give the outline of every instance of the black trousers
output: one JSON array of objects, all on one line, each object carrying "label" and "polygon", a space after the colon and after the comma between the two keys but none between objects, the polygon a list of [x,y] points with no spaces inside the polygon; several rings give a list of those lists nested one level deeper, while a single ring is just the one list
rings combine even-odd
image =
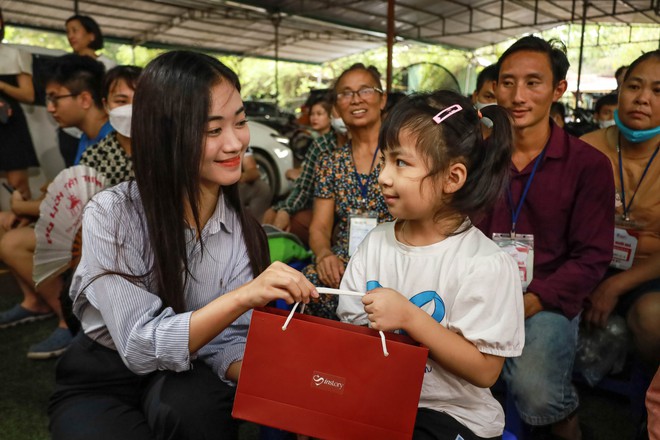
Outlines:
[{"label": "black trousers", "polygon": [[[447,414],[426,408],[419,408],[416,419],[413,436],[413,440],[455,440],[461,438],[465,440],[487,440],[476,435],[465,426]],[[500,436],[493,439],[500,439],[503,437]]]},{"label": "black trousers", "polygon": [[237,439],[237,423],[231,416],[235,390],[221,381],[207,365],[200,361],[195,361],[191,370],[184,372],[159,371],[145,376],[135,375],[124,365],[117,352],[95,343],[81,331],[58,362],[56,369],[56,388],[49,405],[50,431],[54,440],[99,440],[194,439]]}]

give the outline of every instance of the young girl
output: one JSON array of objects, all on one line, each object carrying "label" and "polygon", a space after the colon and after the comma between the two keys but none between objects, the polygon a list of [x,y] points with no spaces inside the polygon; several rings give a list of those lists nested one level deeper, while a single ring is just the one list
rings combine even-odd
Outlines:
[{"label": "young girl", "polygon": [[265,269],[268,258],[265,235],[259,224],[244,212],[237,193],[242,159],[249,142],[249,132],[237,75],[215,59],[199,53],[176,51],[160,55],[145,68],[134,95],[131,137],[136,180],[122,183],[97,195],[84,209],[82,258],[74,276],[70,293],[74,312],[81,322],[81,330],[56,367],[56,387],[49,409],[53,439],[187,439],[236,438],[236,425],[231,416],[234,387],[239,374],[252,307],[280,298],[289,301],[308,301],[311,295],[318,296],[313,286],[297,271],[279,262]]},{"label": "young girl", "polygon": [[405,98],[392,109],[381,132],[382,168],[378,180],[390,212],[398,220],[379,225],[369,233],[349,262],[341,285],[342,289],[367,292],[364,298],[340,297],[337,313],[341,320],[388,331],[401,330],[430,349],[414,433],[415,439],[476,439],[502,436],[504,423],[503,410],[487,389],[498,379],[505,357],[521,355],[524,342],[522,290],[516,262],[472,225],[472,221],[494,204],[507,180],[511,146],[511,126],[504,109],[494,105],[481,110],[494,124],[491,136],[486,140],[481,137],[480,118],[468,99],[449,90]]}]

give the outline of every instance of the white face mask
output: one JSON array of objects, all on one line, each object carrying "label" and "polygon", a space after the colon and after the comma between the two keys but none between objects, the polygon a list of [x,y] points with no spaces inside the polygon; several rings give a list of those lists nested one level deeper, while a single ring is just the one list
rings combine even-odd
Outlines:
[{"label": "white face mask", "polygon": [[113,109],[109,111],[109,121],[113,128],[120,134],[126,137],[130,138],[131,127],[132,111],[132,104],[127,104]]},{"label": "white face mask", "polygon": [[613,119],[610,120],[598,121],[598,124],[600,128],[606,128],[615,125],[616,121]]},{"label": "white face mask", "polygon": [[344,123],[343,119],[339,118],[331,117],[331,126],[337,133],[342,134],[346,134],[347,132],[347,128]]},{"label": "white face mask", "polygon": [[477,110],[480,110],[488,106],[494,105],[497,103],[483,103],[479,101],[477,101],[474,106]]}]

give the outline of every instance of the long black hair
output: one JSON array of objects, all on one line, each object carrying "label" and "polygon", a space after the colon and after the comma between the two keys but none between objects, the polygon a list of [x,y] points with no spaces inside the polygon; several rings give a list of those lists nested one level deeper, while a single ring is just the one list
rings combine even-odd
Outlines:
[{"label": "long black hair", "polygon": [[[488,139],[483,139],[479,114],[474,108],[468,98],[452,91],[442,90],[431,93],[424,93],[407,96],[398,102],[389,113],[381,129],[379,144],[383,152],[399,145],[399,136],[403,130],[409,130],[411,135],[417,139],[416,148],[428,162],[429,170],[428,178],[440,175],[453,163],[458,162],[463,163],[467,170],[467,177],[463,186],[456,192],[450,195],[443,195],[443,208],[435,214],[437,219],[458,214],[468,217],[474,222],[491,208],[501,195],[508,181],[512,147],[512,131],[511,122],[505,109],[497,105],[487,106],[481,110],[483,117],[489,118],[493,123],[492,131]],[[453,106],[459,106],[460,110],[438,123],[433,117]]]},{"label": "long black hair", "polygon": [[[161,55],[148,64],[139,80],[133,102],[133,119],[131,131],[135,177],[146,219],[146,226],[154,257],[151,273],[157,291],[165,306],[171,306],[177,313],[185,310],[183,291],[190,275],[186,247],[186,228],[185,213],[188,200],[195,224],[190,226],[195,228],[201,241],[200,202],[200,164],[205,142],[205,136],[211,101],[211,89],[219,83],[227,81],[240,92],[240,83],[235,73],[216,59],[203,54],[187,51],[173,51]],[[269,261],[265,233],[256,220],[245,212],[239,199],[238,184],[222,187],[222,193],[239,217],[254,277],[263,272]]]}]

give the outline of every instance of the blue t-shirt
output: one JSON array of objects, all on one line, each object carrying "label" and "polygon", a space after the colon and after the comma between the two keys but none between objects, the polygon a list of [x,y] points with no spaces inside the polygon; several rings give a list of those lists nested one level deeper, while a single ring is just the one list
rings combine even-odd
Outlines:
[{"label": "blue t-shirt", "polygon": [[78,147],[76,155],[74,162],[74,165],[78,165],[85,150],[90,146],[95,144],[99,142],[107,136],[113,129],[109,121],[104,124],[96,137],[90,140],[87,135],[83,133],[79,141]]}]

